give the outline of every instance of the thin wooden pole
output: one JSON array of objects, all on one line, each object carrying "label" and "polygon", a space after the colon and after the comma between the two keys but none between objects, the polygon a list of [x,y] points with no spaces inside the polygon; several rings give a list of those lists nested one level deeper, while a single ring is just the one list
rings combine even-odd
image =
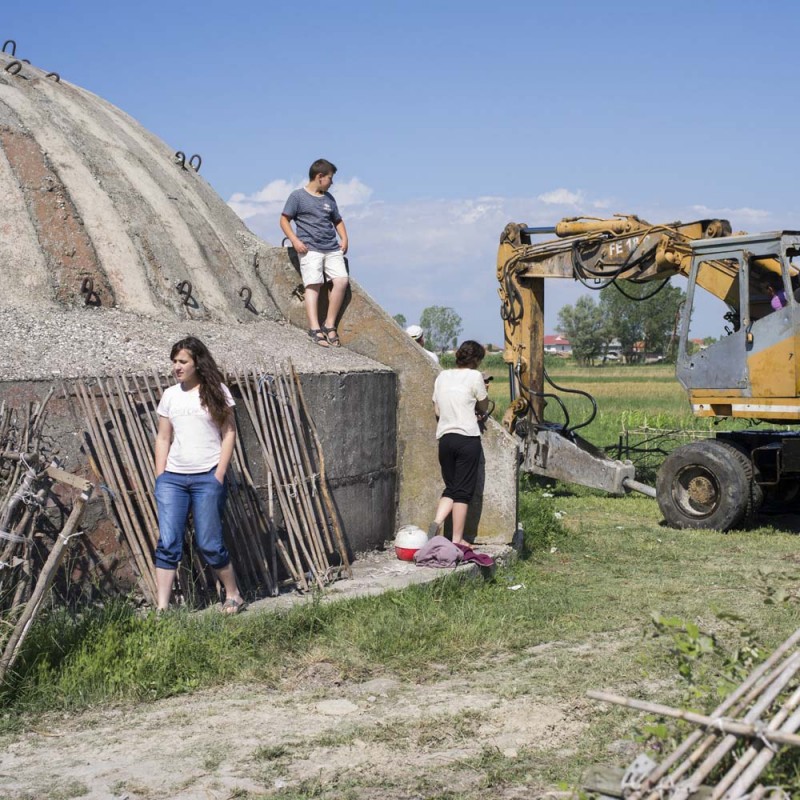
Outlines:
[{"label": "thin wooden pole", "polygon": [[722,733],[740,737],[758,737],[774,743],[800,746],[800,736],[780,731],[768,731],[756,725],[727,718],[714,717],[680,709],[676,709],[665,705],[623,697],[608,693],[590,690],[587,694],[590,698],[644,711],[655,714],[680,719],[707,728],[712,728],[718,730]]},{"label": "thin wooden pole", "polygon": [[41,572],[35,588],[7,643],[0,661],[0,685],[4,681],[6,674],[13,664],[28,633],[32,622],[38,612],[42,602],[54,579],[64,555],[71,536],[74,535],[84,513],[89,496],[88,491],[81,494],[74,503],[72,510],[49,555]]},{"label": "thin wooden pole", "polygon": [[[279,487],[280,481],[274,460],[266,438],[266,422],[262,422],[262,412],[260,402],[255,396],[250,380],[258,380],[254,375],[246,374],[240,384],[245,390],[242,394],[268,470],[276,478],[276,492],[289,539],[292,545],[292,537],[289,529],[291,510],[288,506],[287,499]],[[295,548],[291,554],[276,536],[276,548],[287,570],[293,577],[298,587],[304,591],[308,591],[308,585],[305,578],[303,569]]]},{"label": "thin wooden pole", "polygon": [[124,533],[125,539],[129,546],[141,577],[143,590],[149,603],[154,603],[157,594],[153,564],[138,534],[138,526],[134,524],[127,494],[120,489],[122,482],[115,469],[115,463],[102,420],[100,419],[96,406],[90,401],[87,386],[79,379],[74,382],[75,394],[83,408],[85,423],[92,447],[98,457],[103,482],[110,491],[115,485],[117,489],[113,496],[113,504]]},{"label": "thin wooden pole", "polygon": [[295,434],[287,413],[287,407],[280,396],[280,378],[275,369],[276,377],[273,386],[275,391],[267,393],[267,401],[271,409],[278,450],[284,463],[287,485],[292,487],[301,529],[305,536],[312,568],[321,578],[327,573],[328,565],[317,529],[317,522],[310,506],[308,487],[303,473],[296,458],[294,438]]},{"label": "thin wooden pole", "polygon": [[267,396],[271,393],[263,390],[263,384],[257,392],[257,396],[261,410],[265,433],[272,457],[273,462],[277,468],[275,473],[280,482],[279,487],[280,494],[285,500],[284,506],[288,511],[288,517],[284,513],[284,520],[287,524],[290,544],[298,555],[298,561],[301,565],[301,571],[306,572],[302,565],[304,559],[319,587],[324,588],[320,573],[306,545],[302,525],[297,513],[298,509],[297,504],[289,500],[295,500],[289,490],[293,483],[290,471],[287,467],[285,456],[278,433],[280,422],[276,420]]}]

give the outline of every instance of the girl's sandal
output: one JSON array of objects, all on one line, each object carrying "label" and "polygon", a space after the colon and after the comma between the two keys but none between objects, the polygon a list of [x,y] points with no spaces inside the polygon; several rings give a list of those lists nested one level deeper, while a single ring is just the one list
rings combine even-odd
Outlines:
[{"label": "girl's sandal", "polygon": [[244,610],[247,604],[244,600],[238,601],[233,598],[227,598],[223,604],[221,609],[223,614],[228,615],[234,615]]},{"label": "girl's sandal", "polygon": [[330,346],[335,347],[340,347],[341,345],[336,327],[328,327],[322,324],[321,330],[325,335],[328,342]]},{"label": "girl's sandal", "polygon": [[325,348],[329,347],[329,341],[323,329],[309,329],[308,334],[314,344]]}]

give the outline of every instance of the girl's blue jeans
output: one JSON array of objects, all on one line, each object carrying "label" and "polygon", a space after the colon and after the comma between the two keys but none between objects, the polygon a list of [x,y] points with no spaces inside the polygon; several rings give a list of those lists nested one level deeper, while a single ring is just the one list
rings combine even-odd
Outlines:
[{"label": "girl's blue jeans", "polygon": [[185,474],[164,471],[155,481],[155,496],[158,508],[159,538],[155,555],[156,567],[164,569],[176,569],[181,559],[186,526],[190,508],[193,516],[195,535],[195,543],[205,561],[213,568],[222,569],[230,563],[230,557],[223,540],[222,519],[227,492],[226,487],[215,478],[215,467],[205,473]]}]

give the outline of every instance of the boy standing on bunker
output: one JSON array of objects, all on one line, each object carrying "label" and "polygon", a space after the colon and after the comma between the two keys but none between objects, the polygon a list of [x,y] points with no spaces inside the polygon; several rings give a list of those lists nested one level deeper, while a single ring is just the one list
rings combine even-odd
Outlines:
[{"label": "boy standing on bunker", "polygon": [[[287,200],[280,219],[281,229],[300,257],[301,274],[305,288],[305,305],[309,326],[309,335],[313,343],[323,347],[340,346],[336,325],[348,286],[349,280],[344,258],[348,248],[348,235],[334,198],[329,192],[337,167],[326,159],[319,159],[310,166],[308,185],[292,192]],[[325,280],[332,280],[333,287],[329,294],[327,314],[324,324],[319,323],[318,303],[321,286]],[[291,221],[295,222],[297,233],[292,229]]]}]

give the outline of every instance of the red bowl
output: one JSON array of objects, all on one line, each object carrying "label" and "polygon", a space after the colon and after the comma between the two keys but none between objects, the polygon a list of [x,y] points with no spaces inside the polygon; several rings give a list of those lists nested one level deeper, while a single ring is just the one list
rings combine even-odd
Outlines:
[{"label": "red bowl", "polygon": [[413,557],[419,548],[404,548],[395,546],[395,552],[398,559],[406,561],[413,561]]}]

